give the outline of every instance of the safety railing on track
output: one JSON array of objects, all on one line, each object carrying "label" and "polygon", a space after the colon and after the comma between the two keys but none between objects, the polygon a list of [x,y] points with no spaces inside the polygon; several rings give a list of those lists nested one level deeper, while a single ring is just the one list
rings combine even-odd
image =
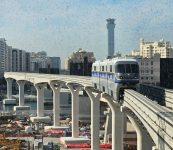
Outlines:
[{"label": "safety railing on track", "polygon": [[173,107],[173,90],[167,89],[161,87],[145,84],[140,84],[140,93],[147,96],[149,98],[153,100],[159,102],[157,103],[163,106],[165,106],[172,109]]},{"label": "safety railing on track", "polygon": [[148,98],[137,92],[132,90],[125,90],[124,101],[123,106],[127,107],[135,114],[145,127],[148,131],[153,139],[153,140],[158,147],[160,149],[164,148],[164,150],[170,149],[172,150],[173,148],[173,111],[169,111],[153,101],[152,101]]}]

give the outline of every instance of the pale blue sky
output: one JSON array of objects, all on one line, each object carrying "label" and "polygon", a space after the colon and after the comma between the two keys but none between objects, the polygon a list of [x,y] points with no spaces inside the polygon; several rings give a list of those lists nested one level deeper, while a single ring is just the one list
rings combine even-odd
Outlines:
[{"label": "pale blue sky", "polygon": [[115,52],[119,52],[123,54],[131,53],[131,49],[139,49],[139,44],[140,38],[144,38],[145,41],[158,41],[161,39],[168,40],[173,43],[173,0],[96,0],[0,0],[0,38],[6,38],[8,45],[31,52],[46,51],[49,56],[61,56],[62,67],[64,67],[65,58],[70,57],[73,52],[81,48],[87,51],[93,52],[97,60],[104,59],[107,55],[107,37],[106,18],[116,18],[115,37]]}]

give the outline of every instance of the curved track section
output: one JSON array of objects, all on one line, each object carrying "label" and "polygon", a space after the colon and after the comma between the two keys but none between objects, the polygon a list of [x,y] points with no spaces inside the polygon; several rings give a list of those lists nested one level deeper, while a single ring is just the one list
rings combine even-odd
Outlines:
[{"label": "curved track section", "polygon": [[142,95],[132,90],[125,90],[124,101],[123,106],[124,106],[130,109],[137,117],[150,134],[152,138],[159,150],[172,150],[173,148],[173,112],[170,112],[166,109],[154,102]]}]

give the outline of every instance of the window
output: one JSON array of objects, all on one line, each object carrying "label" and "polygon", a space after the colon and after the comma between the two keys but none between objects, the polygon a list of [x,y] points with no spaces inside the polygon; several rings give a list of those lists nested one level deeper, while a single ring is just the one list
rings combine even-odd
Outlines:
[{"label": "window", "polygon": [[143,71],[144,70],[141,70],[141,74]]},{"label": "window", "polygon": [[100,72],[101,70],[101,65],[100,67]]},{"label": "window", "polygon": [[112,72],[112,65],[110,65],[110,72]]},{"label": "window", "polygon": [[102,71],[104,71],[104,66],[102,66]]},{"label": "window", "polygon": [[103,92],[105,92],[105,87],[103,85]]},{"label": "window", "polygon": [[127,73],[131,73],[131,69],[130,64],[125,64],[126,72]]},{"label": "window", "polygon": [[143,77],[141,77],[141,80],[143,80]]},{"label": "window", "polygon": [[107,70],[107,65],[106,67],[106,72]]},{"label": "window", "polygon": [[153,70],[151,70],[151,74],[153,74]]},{"label": "window", "polygon": [[94,66],[94,71],[96,71],[96,66]]},{"label": "window", "polygon": [[153,65],[153,61],[151,61],[151,65]]},{"label": "window", "polygon": [[137,64],[131,64],[131,67],[132,73],[139,73],[139,68]]},{"label": "window", "polygon": [[111,97],[113,97],[113,91],[111,91]]},{"label": "window", "polygon": [[124,64],[119,64],[115,66],[115,72],[118,73],[125,73],[125,69]]},{"label": "window", "polygon": [[146,80],[148,80],[148,77],[146,77]]},{"label": "window", "polygon": [[151,80],[153,80],[153,77],[151,77]]},{"label": "window", "polygon": [[145,70],[145,73],[149,73],[149,70]]}]

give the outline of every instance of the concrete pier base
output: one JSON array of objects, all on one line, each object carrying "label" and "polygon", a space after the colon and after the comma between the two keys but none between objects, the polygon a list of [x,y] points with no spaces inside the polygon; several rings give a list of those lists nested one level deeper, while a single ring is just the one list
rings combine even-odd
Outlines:
[{"label": "concrete pier base", "polygon": [[45,130],[48,129],[61,130],[65,130],[70,128],[67,126],[45,126],[44,128]]},{"label": "concrete pier base", "polygon": [[79,137],[75,138],[69,137],[62,137],[60,138],[60,142],[62,145],[71,144],[76,144],[89,143],[90,145],[91,142],[89,138],[85,137]]},{"label": "concrete pier base", "polygon": [[51,118],[47,116],[45,117],[32,117],[30,118],[31,122],[35,122],[34,123],[38,122],[42,122],[47,123],[51,122]]},{"label": "concrete pier base", "polygon": [[29,110],[30,110],[30,106],[14,106],[14,111]]},{"label": "concrete pier base", "polygon": [[16,103],[16,99],[3,99],[3,104],[6,105],[15,105]]}]

